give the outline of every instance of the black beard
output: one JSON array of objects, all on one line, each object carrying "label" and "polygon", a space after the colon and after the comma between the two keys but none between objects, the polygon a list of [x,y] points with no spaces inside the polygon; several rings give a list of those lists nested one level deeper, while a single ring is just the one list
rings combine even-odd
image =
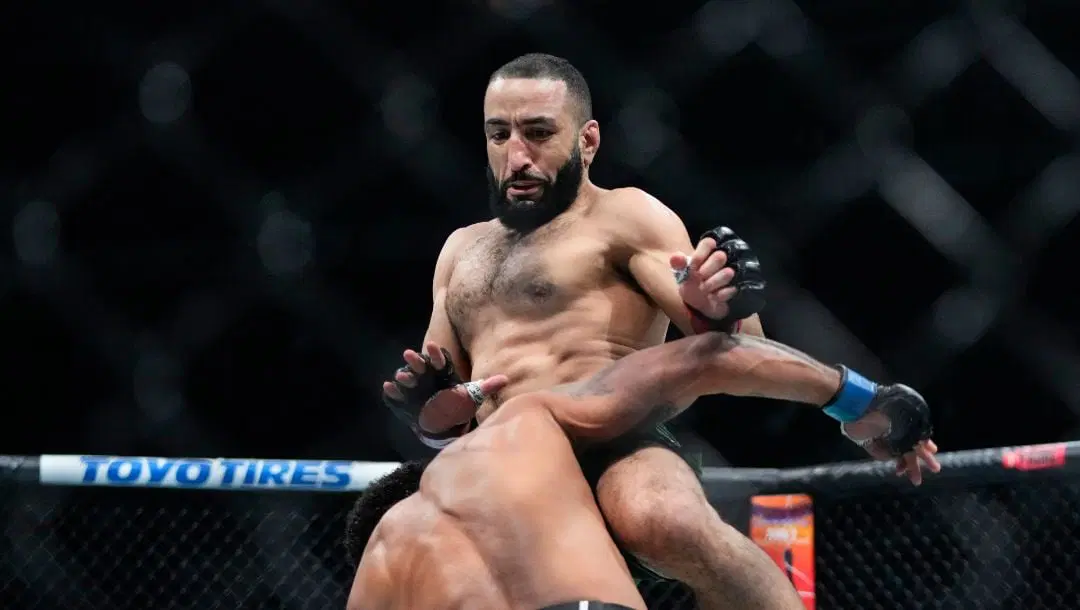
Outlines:
[{"label": "black beard", "polygon": [[533,200],[514,200],[507,195],[510,184],[516,180],[535,179],[531,176],[511,176],[501,184],[497,184],[493,172],[489,166],[487,170],[489,189],[489,206],[492,213],[506,227],[518,233],[528,233],[548,223],[567,210],[575,201],[583,179],[583,165],[579,149],[576,145],[569,158],[558,171],[554,181],[542,181],[540,198]]}]

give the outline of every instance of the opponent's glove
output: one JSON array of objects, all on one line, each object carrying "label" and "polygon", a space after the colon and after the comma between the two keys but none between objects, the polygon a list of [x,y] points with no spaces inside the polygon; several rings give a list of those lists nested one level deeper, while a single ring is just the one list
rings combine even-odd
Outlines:
[{"label": "opponent's glove", "polygon": [[[416,385],[408,387],[396,381],[392,382],[404,399],[398,400],[383,392],[382,399],[395,415],[407,425],[425,445],[437,449],[441,449],[468,431],[472,422],[467,422],[437,433],[433,433],[422,429],[419,424],[420,413],[424,406],[440,392],[454,387],[463,383],[454,370],[452,360],[448,351],[444,347],[442,351],[446,366],[436,370],[427,354],[420,354],[426,365],[422,373],[417,373],[407,366],[399,368],[396,372],[405,372],[413,376]],[[483,402],[483,396],[472,382],[462,385],[478,405]]]},{"label": "opponent's glove", "polygon": [[[878,385],[846,367],[839,365],[842,376],[841,388],[824,409],[825,413],[841,422],[841,431],[849,438],[865,449],[873,445],[884,450],[891,457],[899,457],[915,449],[920,443],[930,440],[932,435],[932,426],[929,407],[923,397],[910,387],[901,384],[887,385]],[[870,438],[856,439],[847,434],[845,424],[853,423],[873,413],[879,413],[888,421],[888,427],[884,432]]]},{"label": "opponent's glove", "polygon": [[734,276],[730,284],[737,289],[735,296],[728,302],[729,312],[724,318],[719,320],[708,317],[698,310],[688,305],[696,332],[714,331],[731,332],[737,330],[738,322],[760,312],[766,304],[765,293],[766,283],[761,271],[759,259],[746,242],[740,238],[728,227],[722,226],[705,232],[700,236],[699,241],[710,237],[716,242],[718,250],[724,251],[728,259],[724,267],[734,269]]}]

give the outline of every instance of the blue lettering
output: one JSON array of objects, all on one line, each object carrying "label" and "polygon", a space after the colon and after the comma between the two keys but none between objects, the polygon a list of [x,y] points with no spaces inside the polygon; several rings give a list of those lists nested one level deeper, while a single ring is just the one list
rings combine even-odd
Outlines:
[{"label": "blue lettering", "polygon": [[255,483],[257,470],[259,466],[260,462],[256,461],[247,462],[243,482],[246,485],[251,485]]},{"label": "blue lettering", "polygon": [[176,474],[177,482],[183,485],[202,485],[207,481],[211,473],[211,469],[209,464],[203,461],[184,461],[179,464]]},{"label": "blue lettering", "polygon": [[320,486],[323,487],[339,489],[347,487],[351,480],[350,474],[351,466],[351,462],[326,462],[323,468],[324,472],[324,476]]},{"label": "blue lettering", "polygon": [[213,479],[217,483],[218,468],[220,468],[220,485],[224,487],[233,486],[284,486],[331,489],[346,489],[352,482],[351,472],[353,463],[345,461],[220,459],[131,458],[100,456],[80,456],[79,460],[83,468],[82,482],[121,485],[144,484],[158,486],[170,483],[181,486],[204,486]]},{"label": "blue lettering", "polygon": [[291,461],[275,460],[267,460],[262,463],[261,473],[260,471],[258,481],[260,485],[265,485],[272,482],[276,485],[281,485],[285,484],[285,474],[290,470]]},{"label": "blue lettering", "polygon": [[174,465],[174,461],[167,459],[153,459],[147,461],[147,466],[149,473],[149,483],[154,484],[160,484],[168,475]]},{"label": "blue lettering", "polygon": [[227,486],[233,484],[237,469],[244,465],[246,462],[239,460],[229,460],[227,459],[220,462],[224,470],[222,478],[222,485]]},{"label": "blue lettering", "polygon": [[84,456],[79,459],[85,465],[85,471],[83,477],[83,483],[90,483],[95,482],[98,476],[98,467],[109,463],[109,459],[90,456]]},{"label": "blue lettering", "polygon": [[140,460],[123,459],[111,461],[107,469],[107,481],[119,483],[133,483],[139,478],[142,472],[142,464]]},{"label": "blue lettering", "polygon": [[291,485],[296,486],[314,486],[318,484],[319,466],[319,462],[309,461],[297,461],[290,480]]}]

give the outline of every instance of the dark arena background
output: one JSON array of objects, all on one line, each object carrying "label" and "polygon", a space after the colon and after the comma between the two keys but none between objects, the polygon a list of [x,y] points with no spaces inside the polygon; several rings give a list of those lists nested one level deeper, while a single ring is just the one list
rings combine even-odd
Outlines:
[{"label": "dark arena background", "polygon": [[[3,353],[0,481],[0,609],[343,609],[352,574],[340,548],[343,517],[355,493],[42,486],[46,455],[243,457],[394,463],[426,452],[379,402],[379,384],[422,337],[430,310],[431,273],[441,244],[452,229],[487,217],[481,103],[488,73],[522,52],[543,51],[569,58],[590,81],[604,142],[592,175],[601,186],[641,186],[678,212],[694,235],[721,222],[735,228],[758,250],[771,286],[763,323],[768,335],[824,359],[918,387],[931,404],[947,470],[915,491],[879,466],[855,461],[863,457],[822,414],[792,405],[706,399],[676,422],[706,462],[708,490],[722,513],[747,528],[752,494],[805,493],[813,497],[816,608],[832,609],[959,608],[1067,609],[1080,607],[1080,494],[1073,441],[1080,438],[1080,45],[1080,4],[1070,1],[713,0],[707,3],[599,3],[534,0],[413,4],[396,2],[179,0],[66,2],[10,2],[0,10],[3,128],[0,138],[0,349]],[[652,608],[694,608],[693,596],[675,582],[641,585]]]}]

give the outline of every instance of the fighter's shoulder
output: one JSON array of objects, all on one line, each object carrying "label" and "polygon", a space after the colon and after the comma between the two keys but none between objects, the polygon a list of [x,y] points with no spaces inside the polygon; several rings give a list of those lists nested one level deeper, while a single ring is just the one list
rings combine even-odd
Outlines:
[{"label": "fighter's shoulder", "polygon": [[390,507],[376,525],[372,535],[372,541],[392,545],[401,537],[410,535],[418,521],[423,518],[425,506],[423,498],[418,494],[413,494]]},{"label": "fighter's shoulder", "polygon": [[477,238],[491,231],[493,226],[493,221],[488,220],[475,223],[460,227],[451,232],[446,240],[446,244],[458,246],[469,241]]},{"label": "fighter's shoulder", "polygon": [[442,250],[442,256],[449,258],[453,258],[461,249],[485,235],[493,229],[492,221],[484,221],[460,227],[451,232],[445,241]]},{"label": "fighter's shoulder", "polygon": [[612,222],[607,223],[625,237],[637,241],[651,242],[658,240],[666,242],[668,237],[681,236],[686,233],[685,225],[680,217],[671,209],[657,198],[642,189],[631,187],[608,190],[597,206],[601,215]]}]

